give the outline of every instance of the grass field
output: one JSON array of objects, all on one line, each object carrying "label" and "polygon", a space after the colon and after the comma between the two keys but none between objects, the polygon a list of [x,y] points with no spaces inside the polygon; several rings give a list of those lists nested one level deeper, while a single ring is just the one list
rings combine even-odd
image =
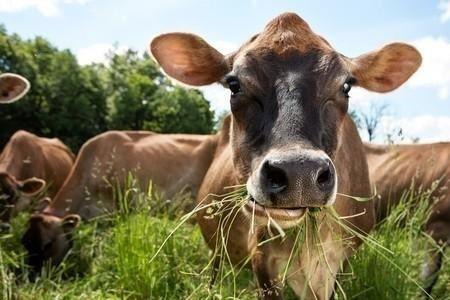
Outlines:
[{"label": "grass field", "polygon": [[[168,235],[178,224],[180,215],[176,209],[171,210],[144,204],[140,209],[130,210],[125,207],[119,214],[83,224],[79,227],[75,236],[75,246],[61,266],[56,269],[47,268],[38,281],[32,283],[27,280],[27,272],[23,262],[24,252],[19,240],[28,216],[24,214],[14,220],[12,233],[0,237],[0,299],[255,299],[255,281],[247,269],[235,278],[227,277],[222,284],[209,288],[210,270],[205,268],[209,261],[209,253],[197,226],[187,223],[181,226],[163,247],[156,259],[151,259]],[[346,295],[337,292],[334,299],[420,299],[419,277],[425,245],[428,240],[420,231],[427,214],[426,206],[405,201],[393,211],[389,218],[374,231],[374,237],[379,243],[394,252],[390,254],[365,244],[350,261],[349,268],[338,278]],[[450,267],[445,258],[441,275],[433,294],[434,299],[450,299]],[[411,193],[404,198],[418,197],[424,203],[428,194],[412,195]],[[285,298],[294,299],[292,292],[287,290]]]}]

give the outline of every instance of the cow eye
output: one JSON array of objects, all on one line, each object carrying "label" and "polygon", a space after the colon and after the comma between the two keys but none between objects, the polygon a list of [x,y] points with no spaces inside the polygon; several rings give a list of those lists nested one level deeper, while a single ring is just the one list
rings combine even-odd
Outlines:
[{"label": "cow eye", "polygon": [[351,89],[352,85],[352,83],[349,79],[349,81],[345,82],[342,88],[342,91],[346,97],[349,97],[349,93]]},{"label": "cow eye", "polygon": [[231,76],[226,79],[226,82],[232,94],[233,96],[241,91],[240,83],[239,81],[236,77],[232,76]]}]

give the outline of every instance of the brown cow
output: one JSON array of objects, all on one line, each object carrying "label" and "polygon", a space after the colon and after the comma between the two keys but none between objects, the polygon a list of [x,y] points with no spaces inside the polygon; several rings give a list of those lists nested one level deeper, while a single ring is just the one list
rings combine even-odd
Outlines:
[{"label": "brown cow", "polygon": [[0,219],[3,223],[3,227],[7,227],[11,218],[15,216],[20,212],[30,207],[33,196],[40,192],[45,186],[45,181],[49,184],[47,192],[48,196],[53,197],[62,185],[70,171],[74,160],[74,155],[67,146],[57,139],[51,139],[39,137],[31,133],[22,130],[17,132],[11,137],[0,156],[0,186],[1,200]]},{"label": "brown cow", "polygon": [[216,143],[216,135],[160,134],[143,131],[111,131],[99,135],[86,142],[81,149],[71,173],[53,201],[40,213],[33,215],[30,219],[28,229],[21,240],[28,251],[28,262],[37,272],[41,267],[44,261],[50,259],[54,265],[58,265],[71,246],[71,232],[81,218],[87,220],[105,213],[115,211],[118,204],[114,202],[112,185],[119,183],[122,190],[126,175],[132,172],[144,191],[151,180],[165,198],[170,198],[187,187],[195,197],[205,174],[211,162]]},{"label": "brown cow", "polygon": [[[218,82],[231,90],[232,121],[228,133],[224,129],[212,164],[206,175],[198,196],[199,203],[206,205],[216,199],[209,194],[223,194],[227,186],[246,183],[249,199],[243,210],[224,210],[220,217],[209,216],[210,209],[203,209],[197,216],[203,235],[211,248],[215,248],[221,224],[229,233],[226,245],[232,263],[240,263],[251,254],[252,266],[258,280],[263,299],[282,299],[280,276],[282,266],[287,264],[294,242],[293,236],[256,245],[270,236],[266,225],[276,222],[283,228],[290,228],[300,223],[309,208],[331,206],[342,216],[354,216],[347,220],[362,232],[368,232],[374,224],[373,202],[356,202],[337,193],[355,196],[371,196],[371,189],[363,146],[353,122],[347,113],[349,93],[352,84],[377,92],[389,92],[402,84],[418,69],[422,58],[414,47],[400,43],[390,44],[376,51],[351,59],[336,52],[327,41],[313,32],[305,21],[294,13],[284,13],[268,23],[262,32],[254,36],[234,53],[224,56],[198,36],[185,33],[171,33],[158,36],[150,44],[151,53],[167,74],[177,80],[189,85],[203,85]],[[318,247],[302,247],[290,265],[286,279],[297,295],[310,299],[326,299],[331,297],[336,275],[340,265],[354,250],[360,241],[355,238],[353,246],[332,235],[340,230],[330,219],[330,226],[322,226],[318,234],[323,242],[327,263],[323,263],[322,254],[307,251]],[[250,221],[254,210],[257,227],[252,235]],[[231,215],[230,221],[222,225],[219,220]]]},{"label": "brown cow", "polygon": [[10,73],[4,73],[0,75],[0,103],[11,103],[17,101],[27,93],[30,87],[28,80],[21,76],[16,74]]},{"label": "brown cow", "polygon": [[[379,222],[386,217],[390,209],[398,203],[404,192],[412,187],[425,189],[431,189],[434,183],[439,184],[433,188],[431,213],[424,230],[440,245],[447,246],[450,241],[450,143],[435,143],[433,144],[398,145],[379,145],[365,144],[365,150],[369,166],[369,173],[378,194],[376,205],[377,218]],[[422,272],[422,276],[426,286],[426,292],[431,293],[432,288],[437,279],[442,260],[443,251],[430,251]]]}]

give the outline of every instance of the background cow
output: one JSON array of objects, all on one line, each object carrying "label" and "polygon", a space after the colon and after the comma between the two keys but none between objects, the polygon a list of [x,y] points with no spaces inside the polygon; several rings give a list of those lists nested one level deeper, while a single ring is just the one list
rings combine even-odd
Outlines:
[{"label": "background cow", "polygon": [[74,155],[68,147],[63,144],[60,140],[55,138],[51,139],[39,137],[31,133],[24,131],[17,131],[10,139],[0,156],[0,187],[1,199],[0,218],[3,223],[5,230],[11,218],[15,216],[21,211],[31,206],[31,201],[34,196],[45,188],[45,183],[47,183],[47,195],[53,197],[62,185],[70,171],[74,160]]},{"label": "background cow", "polygon": [[141,189],[145,191],[150,181],[156,186],[164,198],[171,198],[182,190],[187,188],[195,197],[205,174],[211,162],[216,143],[216,135],[158,134],[142,131],[110,131],[97,136],[85,143],[81,149],[71,173],[53,201],[39,213],[33,215],[30,219],[28,228],[22,239],[23,243],[29,254],[28,262],[36,271],[40,269],[45,260],[51,259],[53,264],[59,264],[70,247],[71,243],[71,233],[81,218],[87,220],[106,213],[115,211],[119,204],[114,202],[113,187],[123,190],[126,177],[131,172],[140,185]]},{"label": "background cow", "polygon": [[4,73],[0,75],[0,103],[11,103],[17,101],[27,93],[30,87],[28,80],[21,76],[16,74],[10,73]]},{"label": "background cow", "polygon": [[[151,52],[166,73],[181,82],[192,85],[204,85],[217,82],[230,89],[232,118],[229,134],[223,130],[216,155],[198,195],[199,203],[206,205],[214,201],[210,194],[223,194],[227,186],[246,183],[249,199],[242,210],[228,209],[218,216],[208,215],[209,208],[201,211],[198,220],[206,241],[213,249],[222,244],[220,232],[230,232],[225,241],[229,259],[234,263],[242,262],[251,254],[252,266],[264,299],[282,299],[280,276],[283,265],[289,264],[295,241],[293,236],[257,245],[270,237],[270,226],[277,222],[280,227],[287,229],[297,226],[310,208],[333,206],[341,216],[354,216],[348,219],[355,228],[367,233],[374,225],[373,202],[358,203],[348,198],[337,196],[337,192],[354,196],[370,196],[371,192],[363,146],[353,122],[347,113],[349,91],[353,84],[373,91],[388,92],[403,84],[417,69],[421,62],[421,56],[414,47],[399,43],[390,44],[376,51],[351,59],[336,52],[327,41],[313,32],[304,20],[292,13],[286,13],[272,20],[261,33],[256,35],[232,54],[224,56],[198,36],[185,33],[171,33],[158,36],[151,42]],[[313,243],[303,246],[292,260],[287,275],[287,281],[299,297],[310,299],[327,299],[331,297],[336,275],[341,264],[354,250],[360,241],[348,244],[336,237],[340,231],[335,224],[320,226],[319,235],[324,246],[323,253],[316,252]],[[250,226],[252,214],[257,225],[253,235]],[[327,217],[318,213],[318,219]],[[322,219],[325,225],[330,220]],[[229,222],[220,221],[228,218]]]},{"label": "background cow", "polygon": [[[369,166],[370,177],[377,190],[376,209],[378,222],[386,217],[392,207],[398,204],[404,193],[414,187],[416,191],[420,188],[424,190],[431,189],[433,184],[437,183],[430,198],[432,202],[431,214],[425,226],[425,231],[440,245],[447,246],[450,240],[450,143],[436,143],[434,144],[400,145],[379,145],[365,144],[365,150]],[[442,262],[443,250],[436,251],[436,247],[432,247],[427,258],[422,274],[426,286],[426,290],[429,294],[437,279],[437,275]]]}]

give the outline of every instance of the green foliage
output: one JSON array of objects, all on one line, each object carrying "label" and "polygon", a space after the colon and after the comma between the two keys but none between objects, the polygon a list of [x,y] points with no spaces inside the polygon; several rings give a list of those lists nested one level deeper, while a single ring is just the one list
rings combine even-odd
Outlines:
[{"label": "green foliage", "polygon": [[158,132],[169,132],[174,133],[178,132],[207,134],[212,132],[214,125],[214,114],[210,109],[209,104],[204,98],[202,93],[197,90],[188,90],[178,87],[173,87],[166,90],[159,90],[154,100],[151,104],[151,116],[150,121],[145,122],[144,128]]},{"label": "green foliage", "polygon": [[48,41],[40,36],[26,41],[14,34],[8,34],[5,28],[0,26],[0,72],[14,72],[25,76],[31,82],[31,90],[23,100],[9,105],[2,106],[0,112],[0,145],[4,145],[12,134],[20,128],[42,136],[58,137],[75,151],[89,138],[109,129],[128,130],[140,130],[144,129],[167,133],[212,133],[214,116],[209,104],[201,92],[173,86],[147,55],[141,56],[136,51],[130,50],[123,54],[110,53],[107,65],[95,64],[84,66],[79,65],[74,55],[68,50],[59,50]]},{"label": "green foliage", "polygon": [[106,123],[107,109],[105,98],[106,94],[95,66],[79,66],[75,56],[68,50],[59,51],[46,40],[40,37],[30,40],[22,40],[18,35],[8,35],[4,28],[0,28],[0,72],[15,72],[24,76],[30,81],[32,88],[28,94],[23,100],[7,106],[2,106],[0,112],[0,144],[5,144],[11,135],[19,129],[24,129],[40,135],[58,137],[70,146],[76,148],[89,138],[107,129]]},{"label": "green foliage", "polygon": [[135,130],[142,129],[165,133],[196,133],[203,134],[210,133],[213,129],[214,114],[211,110],[209,103],[200,91],[173,86],[158,70],[155,64],[145,55],[143,60],[136,52],[130,50],[122,55],[113,54],[110,58],[110,66],[105,71],[109,85],[109,96],[108,101],[111,107],[110,127],[116,129],[130,129]]},{"label": "green foliage", "polygon": [[[381,251],[367,244],[363,245],[350,260],[345,272],[338,278],[345,292],[346,299],[388,299],[393,300],[416,299],[425,298],[420,288],[423,284],[420,277],[422,266],[428,250],[439,248],[423,231],[424,225],[430,213],[429,205],[433,190],[419,192],[411,190],[406,191],[399,203],[390,213],[388,217],[374,229],[372,236],[378,243],[390,250],[392,254]],[[438,282],[434,288],[432,295],[434,299],[449,299],[450,286],[448,285],[450,273],[450,262],[445,256]],[[338,293],[335,299],[345,299],[343,294]]]},{"label": "green foliage", "polygon": [[[118,214],[101,218],[81,225],[75,232],[75,246],[60,267],[47,270],[36,283],[29,283],[23,261],[24,251],[20,244],[20,237],[27,219],[26,213],[13,220],[13,233],[0,236],[0,294],[2,299],[255,299],[255,284],[249,270],[244,270],[235,279],[230,276],[213,287],[209,287],[210,274],[207,266],[210,254],[198,228],[190,224],[181,225],[166,242],[166,237],[179,225],[180,210],[161,209],[159,203],[165,203],[151,187],[144,193],[134,188],[135,184],[130,176],[125,191],[118,191],[117,201],[130,201],[137,198],[137,208],[131,209],[123,203]],[[394,252],[387,259],[372,247],[365,245],[352,257],[346,271],[338,279],[346,294],[346,298],[339,292],[335,294],[335,299],[420,299],[419,274],[425,251],[425,246],[430,240],[420,232],[429,212],[427,205],[429,193],[413,193],[409,192],[386,220],[375,229],[373,236],[382,245]],[[450,262],[445,256],[442,272],[433,293],[434,299],[449,299]],[[286,290],[285,299],[296,299],[291,290]],[[151,260],[162,244],[163,246],[156,259]],[[173,205],[186,199],[172,199]]]},{"label": "green foliage", "polygon": [[[177,226],[179,211],[161,210],[158,206],[163,200],[150,188],[144,193],[132,188],[118,193],[118,202],[138,198],[138,207],[131,209],[122,204],[119,214],[108,216],[83,224],[76,230],[74,247],[59,268],[46,270],[36,282],[32,283],[27,280],[27,272],[23,262],[24,251],[20,243],[20,235],[25,225],[27,216],[23,215],[13,223],[13,233],[0,237],[0,294],[2,299],[229,299],[233,297],[241,299],[255,299],[251,284],[252,280],[249,271],[243,273],[237,280],[237,288],[233,289],[233,284],[231,279],[219,287],[209,288],[210,272],[201,272],[209,261],[209,253],[199,229],[190,224],[183,225],[177,230],[172,239],[168,240],[155,260],[150,260],[173,229]],[[172,199],[174,204],[186,199]],[[129,187],[135,185],[130,181]]]}]

